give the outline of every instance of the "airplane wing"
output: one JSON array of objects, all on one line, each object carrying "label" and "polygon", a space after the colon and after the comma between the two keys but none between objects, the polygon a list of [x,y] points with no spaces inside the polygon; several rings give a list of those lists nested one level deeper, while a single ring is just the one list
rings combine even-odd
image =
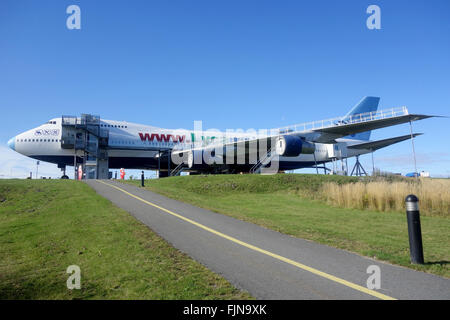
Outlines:
[{"label": "airplane wing", "polygon": [[391,126],[429,118],[434,116],[426,115],[410,114],[405,115],[387,118],[347,124],[343,124],[317,129],[313,129],[312,132],[321,134],[318,137],[314,138],[313,142],[324,143],[336,143],[335,139],[354,134],[362,132]]},{"label": "airplane wing", "polygon": [[[388,146],[399,142],[407,140],[411,138],[411,135],[405,135],[403,136],[402,136],[391,138],[380,140],[362,143],[354,145],[349,146],[346,148],[351,149],[363,149],[370,150],[374,151]],[[421,133],[416,133],[412,135],[415,137],[423,134]]]},{"label": "airplane wing", "polygon": [[[367,131],[434,117],[430,115],[408,114],[406,108],[402,108],[401,112],[394,109],[390,110],[353,115],[350,119],[333,119],[312,123],[307,123],[279,129],[278,133],[266,136],[230,142],[216,143],[209,145],[194,146],[188,149],[171,149],[172,160],[177,157],[177,165],[187,164],[189,168],[194,168],[193,164],[199,159],[199,167],[203,168],[207,165],[200,160],[206,154],[209,160],[207,164],[223,163],[224,156],[228,158],[229,151],[244,160],[243,164],[247,164],[251,159],[263,158],[267,155],[277,155],[285,157],[294,157],[300,154],[313,154],[315,149],[315,143],[337,143],[336,139]],[[410,138],[408,135],[400,137],[348,146],[354,149],[370,149],[375,150]],[[315,125],[321,126],[314,128]]]}]

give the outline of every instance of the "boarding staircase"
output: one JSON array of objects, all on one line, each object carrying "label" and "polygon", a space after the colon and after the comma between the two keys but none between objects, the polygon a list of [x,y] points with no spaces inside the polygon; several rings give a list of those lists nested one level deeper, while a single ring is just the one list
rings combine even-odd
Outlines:
[{"label": "boarding staircase", "polygon": [[268,165],[276,155],[277,155],[275,151],[272,151],[272,149],[269,149],[266,154],[257,161],[257,163],[252,166],[249,172],[253,174],[257,173],[261,173],[262,168]]},{"label": "boarding staircase", "polygon": [[183,162],[180,164],[172,170],[170,172],[170,176],[179,176],[184,169],[187,168],[187,165]]},{"label": "boarding staircase", "polygon": [[100,126],[100,117],[88,114],[82,114],[80,118],[73,116],[62,116],[61,148],[66,149],[74,149],[74,169],[78,171],[80,164],[86,179],[106,179],[109,177],[108,154],[108,149],[109,131]]}]

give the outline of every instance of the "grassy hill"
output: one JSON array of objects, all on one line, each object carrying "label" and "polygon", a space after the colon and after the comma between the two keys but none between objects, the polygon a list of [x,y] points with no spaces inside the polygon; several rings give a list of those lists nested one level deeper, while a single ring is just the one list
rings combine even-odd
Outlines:
[{"label": "grassy hill", "polygon": [[[187,202],[207,209],[253,223],[287,234],[355,252],[367,256],[415,269],[450,277],[450,220],[448,214],[421,215],[425,263],[423,266],[411,265],[409,258],[409,246],[405,211],[392,210],[384,206],[382,212],[370,209],[351,209],[328,204],[328,195],[325,186],[331,183],[338,187],[352,188],[360,179],[353,177],[286,174],[272,175],[225,175],[185,176],[151,180],[146,180],[146,188],[172,198]],[[389,194],[389,183],[399,181],[385,181],[385,188]],[[141,181],[125,181],[139,185]]]},{"label": "grassy hill", "polygon": [[[87,184],[75,181],[53,180],[0,180],[0,299],[249,299],[249,295],[238,290],[221,277],[215,274],[172,247],[162,239],[127,213],[95,193]],[[68,290],[65,283],[70,275],[65,272],[69,265],[78,265],[81,270],[81,290]]]}]

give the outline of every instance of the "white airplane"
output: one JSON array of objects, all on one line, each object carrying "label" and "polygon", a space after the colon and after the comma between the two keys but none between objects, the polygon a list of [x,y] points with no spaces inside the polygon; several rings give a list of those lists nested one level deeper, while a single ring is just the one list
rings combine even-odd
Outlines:
[{"label": "white airplane", "polygon": [[[8,141],[8,146],[20,154],[39,160],[57,164],[64,172],[63,178],[67,178],[65,171],[65,166],[98,165],[103,161],[103,170],[123,168],[159,170],[159,177],[178,174],[182,169],[195,174],[208,172],[221,173],[262,172],[267,168],[275,168],[275,172],[323,165],[324,169],[326,163],[366,154],[416,136],[420,133],[406,135],[375,141],[369,141],[372,130],[432,117],[427,115],[410,114],[405,107],[377,111],[380,98],[376,97],[365,97],[344,116],[328,120],[324,120],[275,129],[261,135],[256,132],[223,133],[215,131],[196,131],[180,129],[172,130],[122,121],[104,120],[94,116],[84,115],[80,118],[66,117],[55,118],[35,128],[19,134]],[[93,178],[107,178],[106,174],[94,173]]]}]

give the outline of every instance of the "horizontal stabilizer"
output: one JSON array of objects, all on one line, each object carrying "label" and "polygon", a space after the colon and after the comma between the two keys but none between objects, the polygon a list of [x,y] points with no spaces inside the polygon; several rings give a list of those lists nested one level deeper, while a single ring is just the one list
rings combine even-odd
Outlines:
[{"label": "horizontal stabilizer", "polygon": [[[359,144],[348,146],[349,149],[361,149],[370,150],[374,151],[388,146],[396,143],[410,139],[411,139],[411,135],[406,135],[392,138],[374,141]],[[419,136],[417,135],[422,135],[422,133],[417,133],[413,134],[413,137]]]},{"label": "horizontal stabilizer", "polygon": [[366,131],[378,129],[410,122],[429,118],[434,116],[428,115],[409,114],[405,115],[363,122],[340,125],[317,129],[312,130],[323,134],[313,142],[326,143],[335,143],[335,139],[338,138]]}]

